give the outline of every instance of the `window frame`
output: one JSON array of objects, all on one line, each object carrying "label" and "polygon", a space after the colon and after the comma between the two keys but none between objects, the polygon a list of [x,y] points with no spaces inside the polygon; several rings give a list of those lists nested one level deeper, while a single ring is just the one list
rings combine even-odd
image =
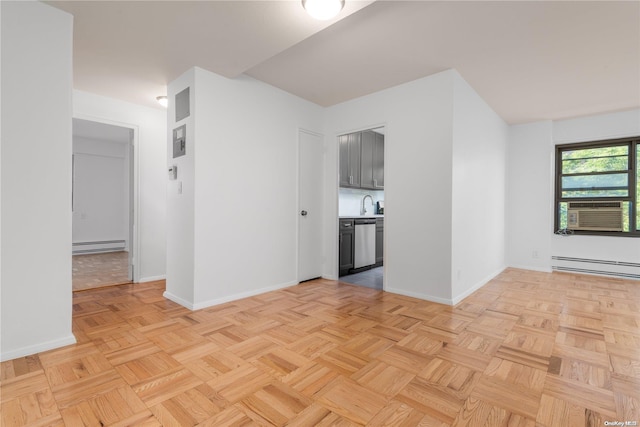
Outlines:
[{"label": "window frame", "polygon": [[[640,144],[640,136],[575,143],[555,145],[555,152],[554,219],[554,233],[560,229],[560,203],[578,201],[596,201],[619,200],[629,202],[631,207],[629,214],[629,231],[603,231],[573,230],[574,235],[595,235],[625,237],[640,237],[640,231],[636,228],[640,226],[636,224],[638,205],[637,183],[639,171],[637,155]],[[625,145],[629,146],[627,173],[629,178],[628,195],[624,197],[601,196],[597,197],[562,197],[562,173],[562,152],[584,149],[602,148]],[[597,172],[585,173],[581,175],[599,175],[616,172],[611,172]]]}]

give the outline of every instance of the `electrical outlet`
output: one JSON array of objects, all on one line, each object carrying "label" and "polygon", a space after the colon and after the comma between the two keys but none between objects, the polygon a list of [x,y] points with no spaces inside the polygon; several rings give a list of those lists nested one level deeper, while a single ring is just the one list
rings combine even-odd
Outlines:
[{"label": "electrical outlet", "polygon": [[532,253],[532,258],[537,259],[539,258],[539,254],[537,250],[533,250]]}]

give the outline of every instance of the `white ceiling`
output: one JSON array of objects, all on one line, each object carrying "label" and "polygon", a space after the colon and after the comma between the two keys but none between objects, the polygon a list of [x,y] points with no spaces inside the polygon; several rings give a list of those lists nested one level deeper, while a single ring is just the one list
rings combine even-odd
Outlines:
[{"label": "white ceiling", "polygon": [[561,2],[543,1],[346,1],[346,8],[334,21],[316,22],[305,14],[298,0],[241,1],[54,1],[48,3],[74,14],[74,88],[155,107],[155,97],[165,92],[166,84],[194,65],[231,78],[244,73],[323,106],[328,106],[452,68],[456,69],[500,116],[510,123],[564,118],[640,107],[640,1]]}]

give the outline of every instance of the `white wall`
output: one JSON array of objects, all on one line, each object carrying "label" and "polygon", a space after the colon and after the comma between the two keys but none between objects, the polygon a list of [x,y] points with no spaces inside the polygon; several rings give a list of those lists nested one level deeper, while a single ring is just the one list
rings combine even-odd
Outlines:
[{"label": "white wall", "polygon": [[[553,141],[555,145],[561,144],[635,136],[640,135],[640,109],[629,111],[591,116],[553,122]],[[551,235],[551,250],[553,256],[575,257],[588,259],[622,261],[636,263],[640,262],[640,239],[599,236],[576,236],[564,237]],[[553,173],[551,179],[554,180]]]},{"label": "white wall", "polygon": [[551,238],[553,227],[553,162],[552,121],[545,121],[536,123],[510,126],[507,162],[508,179],[507,184],[507,220],[506,224],[507,246],[507,264],[512,267],[544,271],[550,271],[551,249]]},{"label": "white wall", "polygon": [[73,243],[81,243],[103,241],[124,240],[126,248],[129,237],[129,144],[111,141],[85,138],[73,136],[73,145],[74,164],[73,173],[73,228],[72,239]]},{"label": "white wall", "polygon": [[[2,339],[1,335],[2,331],[2,303],[1,305],[2,295],[2,256],[2,215],[2,185],[2,146],[1,141],[3,140],[2,118],[3,118],[2,111],[2,77],[3,68],[2,65],[2,55],[0,55],[0,361],[4,359],[2,355]],[[2,48],[3,32],[0,31],[0,52]],[[0,30],[1,30],[2,20],[2,8],[0,5]]]},{"label": "white wall", "polygon": [[508,132],[508,126],[486,103],[457,72],[454,72],[452,190],[453,194],[452,207],[452,297],[454,304],[482,286],[505,268],[505,202],[506,180],[506,155]]},{"label": "white wall", "polygon": [[[179,175],[194,177],[193,189],[185,180],[182,195],[177,197],[170,183],[169,190],[170,213],[178,203],[194,212],[193,232],[191,236],[187,219],[184,225],[185,233],[174,232],[180,225],[172,222],[168,224],[168,247],[180,247],[193,240],[193,279],[185,271],[182,275],[167,275],[167,296],[189,307],[198,308],[297,283],[296,271],[297,243],[297,149],[299,128],[317,132],[322,131],[322,108],[268,85],[244,76],[234,79],[227,79],[196,67],[186,75],[194,74],[192,79],[184,76],[169,85],[170,99],[187,84],[191,85],[192,109],[192,122],[187,128],[187,156],[195,156],[192,167],[190,161],[179,167]],[[172,295],[175,289],[183,290],[193,280],[193,301],[181,295]],[[187,191],[193,191],[193,205],[187,196]],[[174,118],[170,108],[170,120]]]},{"label": "white wall", "polygon": [[452,185],[453,71],[447,71],[337,105],[326,109],[325,133],[327,144],[326,181],[325,242],[326,250],[324,276],[337,278],[338,236],[337,224],[338,210],[338,135],[385,125],[385,290],[446,303],[451,301],[451,223]]},{"label": "white wall", "polygon": [[[511,127],[508,155],[509,165],[508,176],[509,188],[507,197],[508,215],[508,265],[515,267],[547,271],[551,270],[553,256],[632,262],[637,263],[640,258],[640,240],[632,238],[599,236],[578,236],[562,237],[553,234],[554,194],[555,171],[553,166],[555,145],[640,135],[640,109],[629,111],[604,114],[551,122],[539,122]],[[535,250],[540,258],[532,257]]]},{"label": "white wall", "polygon": [[166,169],[167,111],[145,107],[81,91],[74,90],[73,95],[73,116],[78,118],[126,127],[134,128],[137,135],[136,159],[134,167],[138,172],[138,183],[134,182],[134,192],[138,193],[137,211],[139,228],[138,239],[140,259],[134,261],[138,270],[139,281],[164,279],[166,271],[166,186],[167,174]]},{"label": "white wall", "polygon": [[[165,185],[167,189],[167,213],[166,236],[167,241],[166,264],[166,289],[165,296],[189,308],[193,308],[194,301],[194,249],[195,173],[194,169],[196,152],[194,128],[195,112],[194,93],[196,89],[195,80],[195,70],[191,69],[168,85],[167,94],[169,98],[167,140],[165,147],[167,159],[166,169],[173,166],[177,166],[177,180],[165,180]],[[190,116],[175,124],[175,106],[173,100],[176,94],[187,88],[190,88]],[[182,125],[186,125],[186,140],[185,155],[173,158],[173,129]]]},{"label": "white wall", "polygon": [[7,360],[76,342],[71,330],[72,298],[71,261],[71,166],[72,141],[71,130],[72,106],[72,16],[40,2],[1,2],[2,98],[2,178],[1,182],[2,212],[2,265],[1,334],[0,359]]},{"label": "white wall", "polygon": [[640,109],[636,109],[627,111],[589,116],[572,119],[562,120],[553,122],[553,141],[556,145],[569,143],[618,138],[640,135]]}]

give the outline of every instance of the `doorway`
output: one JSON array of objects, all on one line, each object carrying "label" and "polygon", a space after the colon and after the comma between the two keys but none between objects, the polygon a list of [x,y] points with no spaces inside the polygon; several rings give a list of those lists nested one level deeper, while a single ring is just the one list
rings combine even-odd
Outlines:
[{"label": "doorway", "polygon": [[134,278],[134,141],[135,128],[80,118],[73,118],[72,194],[72,230],[73,290],[78,291],[133,282]]},{"label": "doorway", "polygon": [[338,160],[339,164],[338,191],[338,270],[339,281],[382,290],[384,286],[384,238],[385,172],[384,168],[386,131],[384,125],[338,136]]}]

